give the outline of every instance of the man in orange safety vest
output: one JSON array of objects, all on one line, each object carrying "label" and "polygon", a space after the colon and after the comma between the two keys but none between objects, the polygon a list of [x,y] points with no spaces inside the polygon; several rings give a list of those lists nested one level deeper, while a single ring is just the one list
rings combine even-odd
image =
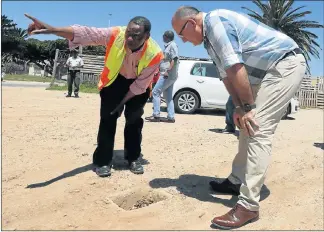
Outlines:
[{"label": "man in orange safety vest", "polygon": [[28,34],[54,34],[68,39],[70,47],[75,47],[81,45],[106,45],[106,53],[103,70],[98,85],[101,99],[100,122],[97,140],[97,147],[93,155],[93,162],[97,175],[101,177],[106,177],[111,175],[111,171],[117,120],[125,108],[125,113],[124,145],[125,159],[128,161],[130,170],[136,174],[141,174],[145,171],[140,161],[143,121],[142,116],[144,112],[144,107],[149,97],[149,86],[158,67],[160,62],[163,58],[163,54],[158,44],[150,37],[151,23],[147,18],[140,16],[131,19],[126,27],[121,27],[99,28],[76,25],[65,27],[54,27],[42,22],[35,18],[26,14],[24,15],[33,21],[28,28]]}]

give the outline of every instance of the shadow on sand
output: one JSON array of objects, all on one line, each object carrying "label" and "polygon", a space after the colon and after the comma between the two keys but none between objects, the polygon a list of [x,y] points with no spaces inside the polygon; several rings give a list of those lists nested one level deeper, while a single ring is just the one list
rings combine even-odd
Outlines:
[{"label": "shadow on sand", "polygon": [[[77,175],[91,170],[94,171],[95,167],[93,164],[87,164],[87,165],[73,169],[73,170],[66,172],[61,175],[47,181],[28,185],[26,188],[35,188],[44,187],[49,185],[60,180],[67,178],[72,177]],[[124,158],[124,150],[116,150],[114,151],[113,164],[113,169],[118,170],[128,170],[128,163]],[[141,155],[140,160],[143,165],[149,164],[149,160],[143,159],[143,155]]]},{"label": "shadow on sand", "polygon": [[[178,179],[162,178],[158,178],[154,179],[149,183],[151,187],[156,189],[159,188],[166,188],[175,186],[179,192],[183,194],[188,197],[194,198],[200,201],[217,203],[222,204],[228,207],[233,207],[236,203],[239,197],[235,196],[232,196],[231,199],[223,199],[212,195],[217,195],[217,193],[210,189],[209,182],[212,181],[223,181],[223,178],[217,178],[205,176],[201,176],[192,174],[188,174],[186,175],[181,175]],[[262,188],[260,201],[265,199],[270,195],[270,191],[265,184]]]}]

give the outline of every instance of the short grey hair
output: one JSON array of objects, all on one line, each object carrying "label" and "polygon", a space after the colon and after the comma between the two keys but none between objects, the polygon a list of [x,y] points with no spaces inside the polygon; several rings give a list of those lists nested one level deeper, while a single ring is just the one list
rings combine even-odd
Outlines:
[{"label": "short grey hair", "polygon": [[181,7],[176,11],[175,16],[177,18],[184,19],[182,18],[194,17],[200,13],[201,11],[200,12],[197,8],[190,6],[183,6]]},{"label": "short grey hair", "polygon": [[164,36],[171,41],[175,40],[174,39],[174,32],[170,30],[166,31],[165,31],[163,35]]}]

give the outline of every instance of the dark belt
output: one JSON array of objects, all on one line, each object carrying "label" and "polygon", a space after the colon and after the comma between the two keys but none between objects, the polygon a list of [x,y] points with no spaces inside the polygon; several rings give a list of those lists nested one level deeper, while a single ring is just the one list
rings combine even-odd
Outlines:
[{"label": "dark belt", "polygon": [[302,50],[299,48],[295,48],[294,50],[287,53],[281,58],[281,60],[293,55],[299,54],[303,54]]},{"label": "dark belt", "polygon": [[69,70],[69,72],[76,73],[82,71],[80,70]]},{"label": "dark belt", "polygon": [[[252,67],[245,65],[245,67],[250,75],[257,78],[262,79],[266,74],[268,72],[254,67]],[[295,49],[291,51],[286,53],[281,59],[276,62],[276,64],[282,60],[290,56],[298,54],[303,54],[302,50],[299,48],[295,48]]]}]

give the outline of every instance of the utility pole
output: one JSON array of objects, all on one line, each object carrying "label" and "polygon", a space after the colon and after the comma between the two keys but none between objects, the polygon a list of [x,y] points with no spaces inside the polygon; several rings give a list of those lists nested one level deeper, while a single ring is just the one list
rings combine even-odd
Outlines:
[{"label": "utility pole", "polygon": [[79,48],[79,54],[82,55],[83,49],[82,45],[80,45]]},{"label": "utility pole", "polygon": [[51,80],[50,86],[54,86],[53,85],[55,81],[55,77],[57,66],[59,53],[59,49],[56,49],[55,54],[54,64],[52,74],[52,82]]},{"label": "utility pole", "polygon": [[110,27],[111,19],[110,21],[110,17],[113,15],[111,13],[107,14],[109,15],[109,26],[107,27]]}]

